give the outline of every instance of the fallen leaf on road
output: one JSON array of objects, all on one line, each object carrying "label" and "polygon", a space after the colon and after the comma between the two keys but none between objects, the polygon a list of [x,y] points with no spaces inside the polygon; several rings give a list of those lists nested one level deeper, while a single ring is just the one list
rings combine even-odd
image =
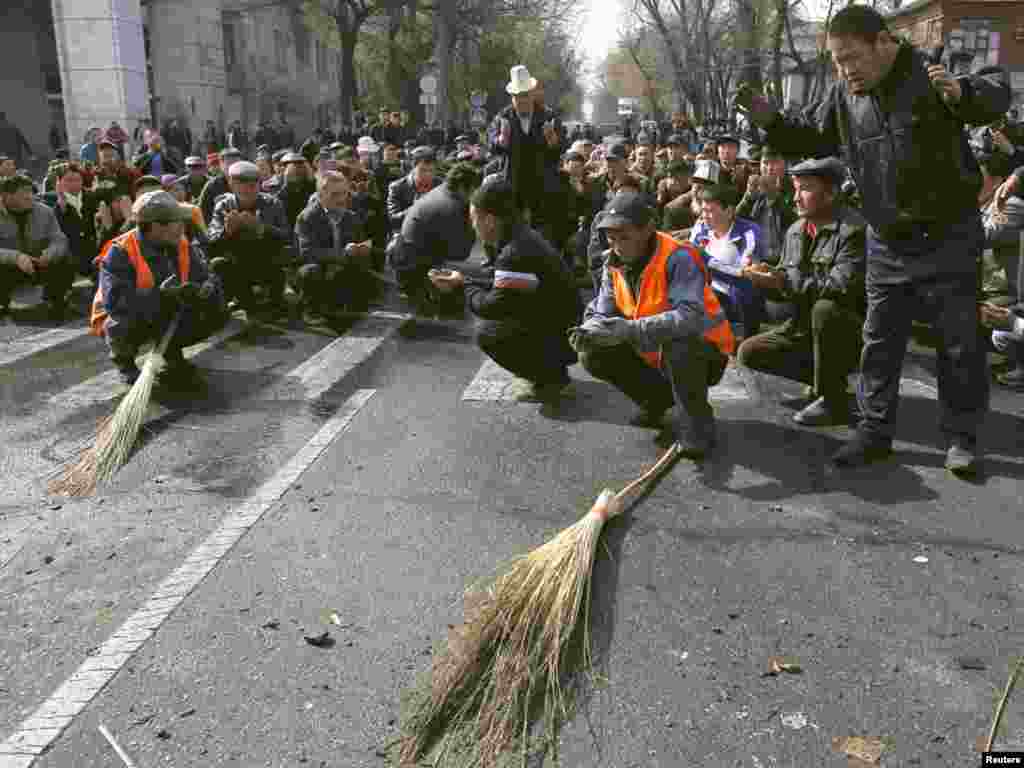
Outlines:
[{"label": "fallen leaf on road", "polygon": [[987,669],[987,665],[980,657],[966,656],[961,656],[956,659],[957,663],[962,670],[977,670],[982,671]]},{"label": "fallen leaf on road", "polygon": [[53,563],[55,558],[51,555],[46,555],[43,559],[44,564],[49,564]]},{"label": "fallen leaf on road", "polygon": [[768,669],[763,676],[776,676],[781,673],[798,674],[802,672],[802,668],[796,660],[790,657],[776,656],[769,657]]},{"label": "fallen leaf on road", "polygon": [[851,766],[858,766],[862,764],[873,766],[878,764],[885,749],[885,744],[879,739],[872,737],[850,736],[852,737],[834,737],[832,741],[833,750],[848,755],[851,759]]},{"label": "fallen leaf on road", "polygon": [[171,734],[167,729],[162,729],[157,732],[156,736],[161,739],[166,740],[171,738]]},{"label": "fallen leaf on road", "polygon": [[335,644],[335,640],[331,638],[328,631],[325,631],[320,634],[315,636],[304,636],[304,640],[310,645],[320,648],[327,648],[331,647]]}]

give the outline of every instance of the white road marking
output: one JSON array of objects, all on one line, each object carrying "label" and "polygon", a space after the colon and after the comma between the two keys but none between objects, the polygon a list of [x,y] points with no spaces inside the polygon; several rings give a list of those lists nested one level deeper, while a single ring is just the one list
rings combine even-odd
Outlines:
[{"label": "white road marking", "polygon": [[284,467],[223,519],[218,528],[186,558],[182,564],[159,584],[146,603],[131,616],[31,715],[0,745],[0,768],[28,768],[42,752],[50,746],[238,542],[351,423],[361,409],[376,392],[372,389],[359,389],[349,398],[340,409]]},{"label": "white road marking", "polygon": [[[522,381],[488,357],[483,362],[474,378],[463,392],[462,401],[488,401],[493,402],[513,400],[514,385]],[[709,390],[709,398],[710,402],[731,402],[747,400],[750,396],[742,376],[734,366],[730,366],[726,371],[721,382]]]},{"label": "white road marking", "polygon": [[0,365],[6,365],[88,334],[89,328],[80,326],[71,328],[56,328],[36,334],[5,341],[3,350],[0,350]]},{"label": "white road marking", "polygon": [[[115,399],[119,394],[119,378],[117,370],[108,370],[54,395],[49,398],[50,404],[67,409],[88,407]],[[235,318],[220,332],[199,343],[184,349],[185,359],[191,359],[241,333],[247,325]],[[145,354],[136,359],[141,364],[145,359]]]},{"label": "white road marking", "polygon": [[[361,324],[353,327],[349,333],[332,342],[283,377],[282,381],[265,395],[265,399],[292,399],[297,392],[303,400],[314,401],[330,389],[346,374],[373,355],[378,348],[399,329],[400,324],[386,328],[383,332],[372,336],[349,335],[360,330]],[[398,315],[396,319],[408,319]]]}]

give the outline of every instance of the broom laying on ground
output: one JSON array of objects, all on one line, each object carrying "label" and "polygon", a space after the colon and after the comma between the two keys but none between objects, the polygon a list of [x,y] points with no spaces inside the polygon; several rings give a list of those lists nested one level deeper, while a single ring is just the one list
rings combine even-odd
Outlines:
[{"label": "broom laying on ground", "polygon": [[430,692],[414,703],[401,752],[401,765],[414,765],[437,748],[436,765],[444,764],[450,755],[464,765],[493,766],[518,738],[524,763],[530,748],[528,737],[532,726],[543,717],[543,740],[556,751],[558,728],[571,714],[571,688],[581,672],[591,672],[590,633],[591,575],[598,542],[606,522],[622,512],[626,495],[663,471],[680,453],[675,443],[652,468],[617,494],[604,490],[587,515],[534,551],[515,559],[484,593],[467,592],[465,624],[450,633],[447,651],[433,663]]},{"label": "broom laying on ground", "polygon": [[138,378],[119,404],[113,415],[106,418],[100,425],[94,443],[82,452],[75,464],[69,467],[50,483],[49,489],[51,493],[69,496],[83,496],[92,493],[98,483],[107,481],[127,462],[144,421],[156,379],[165,366],[165,352],[177,329],[181,314],[179,310],[175,315],[159,342],[148,355]]}]

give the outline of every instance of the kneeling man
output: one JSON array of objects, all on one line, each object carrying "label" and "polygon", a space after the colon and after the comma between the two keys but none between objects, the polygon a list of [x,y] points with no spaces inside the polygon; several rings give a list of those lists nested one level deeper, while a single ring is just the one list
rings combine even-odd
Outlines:
[{"label": "kneeling man", "polygon": [[491,280],[466,279],[460,272],[432,272],[430,278],[440,291],[451,291],[464,284],[467,307],[480,319],[476,336],[479,347],[499,365],[525,380],[528,385],[515,394],[519,401],[548,402],[557,399],[571,382],[566,368],[577,360],[568,340],[568,331],[579,319],[582,309],[572,272],[552,246],[537,232],[523,222],[513,187],[504,180],[484,183],[471,198],[470,213],[472,224],[480,240],[496,252]]},{"label": "kneeling man", "polygon": [[861,351],[865,306],[866,225],[858,213],[837,203],[845,171],[838,159],[807,160],[791,169],[799,218],[787,231],[778,271],[760,263],[751,265],[744,272],[761,290],[774,291],[795,305],[795,315],[777,330],[753,336],[742,343],[737,354],[740,362],[749,367],[813,385],[814,400],[793,417],[799,423],[815,427],[845,423],[850,419],[846,393],[848,375],[857,369]]},{"label": "kneeling man", "polygon": [[195,369],[183,359],[182,348],[198,342],[222,327],[227,319],[219,278],[210,272],[201,254],[184,236],[185,222],[191,220],[191,207],[182,205],[167,191],[143,193],[134,203],[132,209],[137,227],[111,241],[98,258],[99,283],[93,304],[90,323],[94,335],[105,337],[113,360],[125,385],[132,385],[140,374],[135,359],[141,346],[149,342],[158,343],[176,314],[180,314],[178,325],[165,353],[167,367],[161,377],[161,382],[184,386],[195,382]]},{"label": "kneeling man", "polygon": [[604,266],[600,291],[585,311],[585,323],[569,335],[583,365],[593,376],[610,382],[642,407],[642,413],[632,422],[639,426],[660,426],[664,412],[675,403],[688,419],[687,429],[676,429],[678,442],[687,458],[702,458],[715,442],[715,420],[708,398],[708,388],[720,381],[736,344],[732,330],[711,287],[708,271],[698,248],[656,230],[654,211],[643,194],[625,189],[615,194],[598,226],[605,230],[612,250]]}]

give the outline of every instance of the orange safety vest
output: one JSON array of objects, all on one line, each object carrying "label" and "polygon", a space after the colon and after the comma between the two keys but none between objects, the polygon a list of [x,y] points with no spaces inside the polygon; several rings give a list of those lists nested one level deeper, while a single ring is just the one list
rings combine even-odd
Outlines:
[{"label": "orange safety vest", "polygon": [[[661,232],[657,232],[658,245],[657,250],[640,275],[639,299],[634,298],[627,279],[620,268],[609,266],[616,305],[625,317],[632,320],[662,313],[671,310],[667,272],[667,262],[672,253],[680,249],[684,250],[700,268],[705,277],[704,296],[704,308],[709,327],[702,336],[726,355],[732,354],[735,348],[735,338],[718,300],[711,287],[709,274],[699,249],[688,243],[682,243]],[[640,353],[645,361],[653,367],[661,367],[661,351]]]},{"label": "orange safety vest", "polygon": [[[134,229],[111,240],[104,246],[95,262],[98,266],[106,256],[112,245],[117,245],[125,250],[135,270],[136,276],[136,289],[140,292],[150,292],[156,286],[152,271],[142,255],[138,239],[138,230]],[[97,336],[102,336],[108,314],[104,306],[105,302],[101,287],[97,285],[90,317],[90,333]],[[188,240],[181,238],[178,244],[178,263],[180,280],[183,284],[188,280],[190,263],[190,248]]]}]

